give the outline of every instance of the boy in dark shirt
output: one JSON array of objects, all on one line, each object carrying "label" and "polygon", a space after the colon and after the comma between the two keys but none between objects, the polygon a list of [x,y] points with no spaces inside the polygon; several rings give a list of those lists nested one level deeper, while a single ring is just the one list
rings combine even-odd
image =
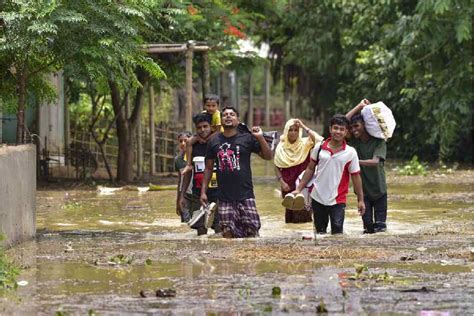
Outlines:
[{"label": "boy in dark shirt", "polygon": [[[212,217],[208,220],[208,216],[204,217],[204,213],[200,203],[200,197],[203,180],[205,165],[205,158],[207,146],[207,142],[211,136],[211,123],[212,117],[206,113],[200,113],[194,116],[193,120],[196,127],[197,134],[204,142],[197,142],[193,144],[191,157],[188,159],[192,162],[193,172],[189,172],[184,175],[183,186],[186,187],[190,182],[192,176],[192,196],[190,200],[190,205],[189,209],[191,213],[190,226],[197,230],[198,236],[201,235],[207,234],[208,227],[212,227],[216,233],[221,231],[218,222],[218,216],[214,216],[216,210],[212,210]],[[210,202],[217,203],[218,193],[217,182],[211,180],[208,191],[208,197]],[[185,203],[185,197],[183,193],[180,199],[180,203]]]},{"label": "boy in dark shirt", "polygon": [[363,217],[364,233],[382,232],[386,231],[387,207],[387,188],[384,168],[384,164],[386,157],[386,144],[385,140],[373,137],[365,130],[363,117],[359,113],[365,106],[371,103],[366,98],[345,115],[351,122],[351,132],[353,137],[349,143],[357,150],[359,158],[366,211]]}]

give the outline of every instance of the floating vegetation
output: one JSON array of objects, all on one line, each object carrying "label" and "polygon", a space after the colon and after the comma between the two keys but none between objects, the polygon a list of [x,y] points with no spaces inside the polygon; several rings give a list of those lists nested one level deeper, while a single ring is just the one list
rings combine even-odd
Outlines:
[{"label": "floating vegetation", "polygon": [[120,254],[109,258],[108,263],[110,265],[131,265],[134,259],[134,255],[133,254],[126,256],[122,254]]},{"label": "floating vegetation", "polygon": [[281,288],[277,286],[275,287],[273,287],[272,290],[272,296],[275,297],[280,297],[281,295]]}]

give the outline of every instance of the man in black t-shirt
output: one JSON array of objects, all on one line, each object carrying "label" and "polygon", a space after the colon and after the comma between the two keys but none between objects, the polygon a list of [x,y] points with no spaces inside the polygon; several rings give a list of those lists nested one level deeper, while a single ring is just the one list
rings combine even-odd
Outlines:
[{"label": "man in black t-shirt", "polygon": [[237,128],[239,123],[239,113],[234,107],[224,107],[221,113],[224,131],[213,137],[208,143],[206,156],[204,177],[201,190],[201,204],[206,205],[209,198],[207,188],[211,178],[214,165],[217,161],[217,180],[219,188],[218,194],[219,204],[219,219],[224,238],[256,237],[261,226],[259,216],[257,212],[253,188],[250,158],[252,152],[257,153],[265,160],[269,160],[273,157],[271,150],[264,138],[261,129],[257,127],[252,127],[252,133],[240,133]]},{"label": "man in black t-shirt", "polygon": [[[192,196],[190,200],[190,204],[189,209],[191,213],[191,220],[196,216],[194,212],[200,212],[200,195],[205,166],[205,158],[207,146],[207,142],[211,134],[211,121],[212,117],[207,113],[199,113],[192,118],[196,127],[197,133],[201,140],[206,140],[203,143],[197,142],[193,145],[191,161],[192,161],[193,171],[185,174],[183,180],[183,187],[187,187],[192,179]],[[217,203],[218,195],[217,181],[215,179],[215,173],[212,181],[212,178],[208,189],[209,201]],[[207,230],[204,216],[200,216],[195,223],[190,226],[197,230],[198,235],[207,234]],[[217,232],[220,232],[220,228],[218,222],[218,216],[215,216],[211,227]],[[185,197],[183,193],[180,198],[180,203],[185,203]]]}]

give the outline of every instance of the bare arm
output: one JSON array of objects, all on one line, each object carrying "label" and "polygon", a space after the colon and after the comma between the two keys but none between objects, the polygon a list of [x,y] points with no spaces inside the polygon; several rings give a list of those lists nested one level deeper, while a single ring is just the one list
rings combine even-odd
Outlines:
[{"label": "bare arm", "polygon": [[304,129],[313,142],[314,143],[320,142],[323,138],[323,137],[313,130],[307,127],[301,120],[297,119],[296,122],[296,124],[300,127]]},{"label": "bare arm", "polygon": [[377,156],[375,156],[371,159],[365,160],[359,160],[359,164],[362,166],[377,166],[379,164],[380,160],[381,159]]},{"label": "bare arm", "polygon": [[365,106],[371,104],[369,100],[365,99],[362,100],[358,103],[360,104],[358,104],[346,114],[346,118],[350,120],[354,115],[359,113]]},{"label": "bare arm", "polygon": [[361,178],[359,173],[351,175],[352,182],[357,196],[358,204],[358,212],[361,217],[365,212],[365,207],[363,191],[362,183]]},{"label": "bare arm", "polygon": [[289,185],[283,180],[280,169],[276,166],[274,166],[274,168],[275,174],[277,178],[280,183],[281,187],[282,190],[288,192],[290,189]]},{"label": "bare arm", "polygon": [[300,193],[307,184],[311,179],[313,177],[316,165],[316,162],[311,159],[307,167],[304,172],[304,174],[301,181],[295,191],[292,192],[296,194]]},{"label": "bare arm", "polygon": [[202,205],[206,205],[208,203],[207,196],[206,192],[211,179],[214,165],[214,159],[206,159],[205,162],[205,168],[202,183],[200,200]]}]

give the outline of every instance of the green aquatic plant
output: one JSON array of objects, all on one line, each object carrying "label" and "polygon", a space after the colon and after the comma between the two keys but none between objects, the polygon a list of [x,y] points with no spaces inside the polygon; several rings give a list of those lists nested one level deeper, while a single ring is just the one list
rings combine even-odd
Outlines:
[{"label": "green aquatic plant", "polygon": [[108,262],[109,264],[118,265],[123,265],[127,264],[128,265],[132,264],[133,260],[134,260],[134,256],[133,254],[126,256],[122,254],[119,254],[109,258]]},{"label": "green aquatic plant", "polygon": [[316,308],[316,313],[328,313],[328,311],[325,303],[324,302],[324,301],[322,297],[319,304]]},{"label": "green aquatic plant", "polygon": [[[20,268],[10,261],[5,255],[3,247],[0,246],[0,289],[16,289],[18,285],[17,286],[16,278],[20,272]],[[4,236],[0,234],[0,242],[4,240]]]},{"label": "green aquatic plant", "polygon": [[62,207],[62,209],[70,210],[74,210],[78,209],[82,207],[82,203],[77,201],[68,201],[70,202],[66,202]]},{"label": "green aquatic plant", "polygon": [[412,157],[411,161],[406,164],[402,167],[396,167],[395,169],[400,175],[415,176],[421,175],[422,176],[426,176],[428,173],[428,168],[427,164],[419,161],[417,156],[416,155]]},{"label": "green aquatic plant", "polygon": [[275,297],[280,297],[281,295],[281,288],[277,286],[276,286],[272,288],[272,296]]}]

